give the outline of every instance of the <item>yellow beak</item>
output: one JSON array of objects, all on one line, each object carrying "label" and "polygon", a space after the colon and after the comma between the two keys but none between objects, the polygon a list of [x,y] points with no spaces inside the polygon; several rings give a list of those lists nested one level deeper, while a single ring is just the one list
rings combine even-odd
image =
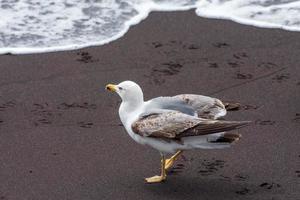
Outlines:
[{"label": "yellow beak", "polygon": [[113,84],[110,84],[106,85],[105,89],[109,91],[115,92],[117,90],[117,86]]}]

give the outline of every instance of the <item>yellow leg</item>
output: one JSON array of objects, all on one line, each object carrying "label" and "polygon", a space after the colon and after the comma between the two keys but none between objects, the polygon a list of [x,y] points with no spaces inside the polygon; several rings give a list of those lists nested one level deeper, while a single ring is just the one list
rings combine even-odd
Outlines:
[{"label": "yellow leg", "polygon": [[169,170],[167,169],[171,168],[175,161],[178,157],[183,151],[181,150],[177,151],[171,158],[167,159],[166,158],[165,165],[165,170]]},{"label": "yellow leg", "polygon": [[165,159],[164,155],[161,155],[161,174],[162,175],[158,176],[157,175],[152,177],[146,178],[145,179],[147,183],[158,183],[164,181],[166,178],[165,163],[166,162]]}]

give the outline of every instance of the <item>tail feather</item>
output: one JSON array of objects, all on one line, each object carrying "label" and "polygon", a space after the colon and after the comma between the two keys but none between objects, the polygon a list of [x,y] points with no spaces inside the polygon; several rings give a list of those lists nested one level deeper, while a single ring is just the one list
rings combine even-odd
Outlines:
[{"label": "tail feather", "polygon": [[224,134],[217,138],[216,140],[210,141],[210,143],[232,143],[237,141],[241,138],[241,134],[235,133],[224,133]]},{"label": "tail feather", "polygon": [[240,109],[241,105],[240,103],[230,102],[225,102],[224,105],[225,105],[225,109],[228,111],[236,111]]},{"label": "tail feather", "polygon": [[195,129],[198,131],[202,131],[200,132],[205,133],[209,134],[212,133],[223,132],[241,128],[245,126],[249,125],[250,121],[225,121],[221,120],[209,121],[209,120],[205,122],[200,124]]},{"label": "tail feather", "polygon": [[224,132],[232,130],[241,128],[247,125],[251,122],[247,121],[232,121],[214,120],[207,120],[203,121],[194,127],[187,130],[176,136],[179,138],[191,136],[206,135],[212,134],[215,133]]}]

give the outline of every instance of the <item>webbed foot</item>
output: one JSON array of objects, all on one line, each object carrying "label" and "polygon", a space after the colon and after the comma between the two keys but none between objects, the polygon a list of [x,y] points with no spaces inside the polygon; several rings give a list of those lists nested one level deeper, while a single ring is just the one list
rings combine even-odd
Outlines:
[{"label": "webbed foot", "polygon": [[166,178],[166,176],[164,176],[160,175],[160,176],[157,175],[152,177],[146,178],[145,177],[145,181],[148,183],[158,183],[163,182]]}]

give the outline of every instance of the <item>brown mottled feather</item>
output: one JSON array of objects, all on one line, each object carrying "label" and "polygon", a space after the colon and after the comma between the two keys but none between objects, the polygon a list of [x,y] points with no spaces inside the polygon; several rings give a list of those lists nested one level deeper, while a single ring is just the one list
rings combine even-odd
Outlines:
[{"label": "brown mottled feather", "polygon": [[178,133],[183,132],[195,126],[199,123],[199,119],[195,117],[188,115],[182,113],[177,111],[169,111],[171,112],[166,112],[159,114],[154,114],[146,116],[143,117],[132,124],[132,128],[135,133],[144,136],[158,137],[175,138]]},{"label": "brown mottled feather", "polygon": [[224,121],[203,119],[188,115],[182,113],[177,111],[171,111],[167,112],[145,116],[136,121],[132,124],[132,128],[133,132],[142,136],[148,137],[167,138],[179,139],[183,137],[212,134],[219,132],[227,131],[239,128],[249,123],[249,122]]}]

